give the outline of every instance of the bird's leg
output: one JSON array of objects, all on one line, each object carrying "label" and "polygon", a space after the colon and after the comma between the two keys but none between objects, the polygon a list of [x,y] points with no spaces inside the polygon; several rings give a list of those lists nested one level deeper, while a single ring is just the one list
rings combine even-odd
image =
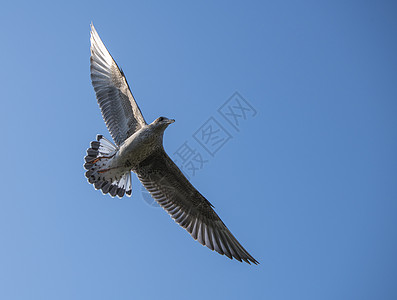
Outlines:
[{"label": "bird's leg", "polygon": [[114,168],[102,169],[97,172],[99,173],[104,173],[114,169],[117,169],[119,167],[112,167]]},{"label": "bird's leg", "polygon": [[114,155],[108,156],[97,157],[95,160],[94,159],[91,163],[95,164],[96,163],[102,159],[107,159],[114,158],[112,157],[116,154],[112,154]]}]

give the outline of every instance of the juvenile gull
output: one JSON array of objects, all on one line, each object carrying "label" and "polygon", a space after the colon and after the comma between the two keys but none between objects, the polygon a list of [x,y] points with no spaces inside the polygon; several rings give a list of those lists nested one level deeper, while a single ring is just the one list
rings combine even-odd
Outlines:
[{"label": "juvenile gull", "polygon": [[163,135],[165,130],[174,120],[163,117],[158,118],[150,124],[147,124],[131,92],[123,72],[117,65],[99,37],[93,25],[91,25],[91,54],[90,61],[91,79],[102,114],[103,118],[112,137],[115,145],[101,135],[97,135],[97,140],[92,142],[85,158],[84,168],[87,170],[85,174],[89,183],[93,184],[96,189],[101,189],[103,194],[109,194],[113,197],[131,196],[132,189],[131,180],[131,170],[135,173],[143,185],[157,202],[163,207],[176,222],[190,233],[193,238],[210,249],[228,257],[254,264],[259,264],[243,247],[232,234],[215,212],[211,203],[196,190],[166,153],[163,147]]}]

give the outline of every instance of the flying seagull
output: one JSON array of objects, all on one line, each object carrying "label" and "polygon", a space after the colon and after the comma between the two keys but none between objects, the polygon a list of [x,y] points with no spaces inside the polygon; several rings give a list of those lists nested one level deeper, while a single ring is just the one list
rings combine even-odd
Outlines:
[{"label": "flying seagull", "polygon": [[84,168],[87,170],[85,174],[89,183],[94,185],[95,189],[101,189],[103,194],[109,194],[113,197],[131,196],[132,190],[131,170],[135,173],[143,185],[157,202],[177,223],[188,231],[195,240],[215,251],[232,259],[257,264],[259,263],[248,253],[232,234],[215,212],[211,203],[197,191],[166,153],[163,147],[163,136],[165,129],[175,121],[164,117],[159,117],[150,124],[147,124],[132,94],[123,71],[118,66],[106,48],[92,24],[91,25],[91,54],[90,61],[91,79],[102,114],[104,120],[115,144],[100,135],[92,142],[85,158]]}]

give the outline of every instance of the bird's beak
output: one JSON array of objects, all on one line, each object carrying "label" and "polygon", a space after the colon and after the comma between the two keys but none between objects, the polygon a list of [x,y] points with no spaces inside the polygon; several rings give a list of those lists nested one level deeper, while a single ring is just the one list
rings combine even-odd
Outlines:
[{"label": "bird's beak", "polygon": [[170,119],[169,122],[169,124],[171,124],[175,122],[175,120],[174,119]]}]

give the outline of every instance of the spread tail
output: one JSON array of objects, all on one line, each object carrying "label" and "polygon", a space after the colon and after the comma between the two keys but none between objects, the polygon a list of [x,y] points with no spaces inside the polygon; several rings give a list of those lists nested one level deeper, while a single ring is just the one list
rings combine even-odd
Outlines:
[{"label": "spread tail", "polygon": [[87,150],[87,154],[85,157],[85,162],[84,167],[87,171],[85,174],[89,183],[94,185],[95,189],[101,189],[104,195],[108,193],[113,197],[117,195],[120,199],[124,194],[131,196],[132,191],[131,170],[120,174],[120,170],[111,166],[112,159],[118,151],[118,147],[114,145],[108,140],[101,135],[98,135],[96,141],[91,142],[91,147]]}]

